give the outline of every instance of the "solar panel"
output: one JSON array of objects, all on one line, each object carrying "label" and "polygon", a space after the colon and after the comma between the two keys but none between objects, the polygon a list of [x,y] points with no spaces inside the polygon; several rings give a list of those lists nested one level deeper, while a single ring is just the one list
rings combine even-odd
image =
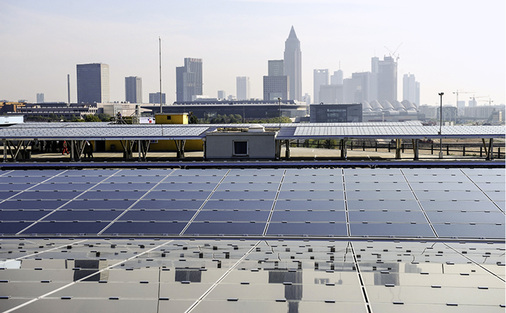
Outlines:
[{"label": "solar panel", "polygon": [[[249,235],[300,236],[364,236],[435,237],[433,228],[439,237],[456,238],[484,237],[478,233],[488,225],[494,226],[482,234],[494,238],[505,238],[499,233],[504,227],[504,200],[504,176],[501,170],[488,170],[483,172],[467,169],[433,169],[421,171],[417,169],[306,169],[302,170],[284,169],[176,170],[122,170],[110,170],[56,171],[3,172],[0,196],[0,220],[8,225],[2,232],[16,232],[28,227],[28,221],[36,222],[23,233],[29,234],[90,234],[108,236],[112,234],[141,234],[177,236],[182,230],[184,236],[202,235],[233,236]],[[476,226],[467,234],[465,225]],[[32,181],[32,174],[35,179],[34,184],[25,184]],[[14,221],[22,221],[15,227]]]}]

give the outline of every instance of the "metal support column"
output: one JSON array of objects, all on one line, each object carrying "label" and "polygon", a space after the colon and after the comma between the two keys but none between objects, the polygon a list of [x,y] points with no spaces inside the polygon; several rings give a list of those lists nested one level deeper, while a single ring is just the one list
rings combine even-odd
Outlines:
[{"label": "metal support column", "polygon": [[[485,138],[482,138],[483,148],[485,155],[486,160],[488,160],[488,155],[489,157],[488,150],[488,149]],[[480,157],[481,155],[481,148],[480,150]]]},{"label": "metal support column", "polygon": [[138,140],[137,144],[138,148],[138,160],[141,161],[142,161],[141,154],[141,140]]},{"label": "metal support column", "polygon": [[401,159],[401,148],[402,140],[400,138],[396,138],[398,139],[395,139],[396,144],[395,151],[395,159]]},{"label": "metal support column", "polygon": [[75,161],[75,142],[74,140],[70,140],[70,160],[71,162]]},{"label": "metal support column", "polygon": [[490,138],[489,142],[488,153],[487,160],[492,160],[494,159],[493,150],[493,138]]},{"label": "metal support column", "polygon": [[1,140],[3,141],[3,162],[6,162],[7,160],[7,140],[5,139]]},{"label": "metal support column", "polygon": [[419,160],[419,148],[418,143],[419,145],[419,141],[418,139],[414,139],[412,140],[413,148],[414,160]]},{"label": "metal support column", "polygon": [[288,159],[290,158],[290,142],[289,140],[285,140],[285,148],[286,146],[285,153],[285,158]]},{"label": "metal support column", "polygon": [[342,139],[341,140],[341,145],[340,143],[341,153],[341,158],[346,159],[347,157],[346,142],[346,138]]}]

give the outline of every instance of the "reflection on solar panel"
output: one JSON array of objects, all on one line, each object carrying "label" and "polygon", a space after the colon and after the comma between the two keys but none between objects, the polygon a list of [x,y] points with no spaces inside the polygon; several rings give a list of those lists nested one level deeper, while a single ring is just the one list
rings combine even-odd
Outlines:
[{"label": "reflection on solar panel", "polygon": [[197,235],[214,236],[274,236],[375,237],[477,238],[504,239],[504,174],[502,170],[487,170],[485,176],[480,170],[462,169],[427,170],[411,169],[323,169],[301,170],[288,169],[176,170],[112,170],[91,170],[3,172],[0,187],[0,216],[3,226],[0,231],[4,235],[41,235],[154,236],[193,236]]},{"label": "reflection on solar panel", "polygon": [[504,169],[345,169],[177,169],[9,171],[0,172],[0,281],[0,311],[5,312],[311,312],[411,312],[431,310],[438,312],[505,312],[505,252]]}]

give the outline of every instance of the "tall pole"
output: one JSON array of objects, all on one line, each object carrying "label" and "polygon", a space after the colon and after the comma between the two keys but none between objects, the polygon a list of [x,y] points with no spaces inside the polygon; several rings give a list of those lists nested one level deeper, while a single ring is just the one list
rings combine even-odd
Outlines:
[{"label": "tall pole", "polygon": [[162,106],[162,82],[161,65],[161,39],[159,36],[159,93],[160,109],[160,113],[163,113]]},{"label": "tall pole", "polygon": [[443,117],[442,102],[442,98],[444,94],[445,93],[441,92],[438,94],[440,97],[440,125],[439,129],[440,143],[440,147],[439,158],[441,159],[443,158],[442,147],[442,125]]},{"label": "tall pole", "polygon": [[279,128],[281,128],[281,99],[282,98],[278,97],[278,106],[279,122]]},{"label": "tall pole", "polygon": [[67,74],[67,83],[68,99],[67,106],[70,106],[70,100],[71,102],[70,97],[70,74]]}]

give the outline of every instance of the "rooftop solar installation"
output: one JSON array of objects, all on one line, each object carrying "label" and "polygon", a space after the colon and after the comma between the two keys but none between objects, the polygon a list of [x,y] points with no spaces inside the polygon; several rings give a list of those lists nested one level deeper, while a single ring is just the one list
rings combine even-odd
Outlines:
[{"label": "rooftop solar installation", "polygon": [[89,169],[0,171],[0,312],[281,312],[418,312],[430,310],[437,312],[505,312],[505,169],[475,168],[390,168],[378,169],[356,168],[274,168],[252,169],[207,168],[203,169]]},{"label": "rooftop solar installation", "polygon": [[[212,131],[218,128],[248,128],[253,124],[196,124],[192,125],[160,124],[136,124],[132,125],[99,123],[24,123],[4,127],[0,127],[0,138],[9,139],[34,139],[101,140],[110,139],[133,140],[172,140],[203,139],[207,131]],[[267,128],[281,128],[275,139],[280,140],[318,138],[433,138],[439,136],[439,126],[423,126],[418,122],[388,122],[386,123],[320,123],[262,124]],[[443,137],[466,138],[470,137],[481,138],[492,138],[505,137],[505,126],[443,126],[441,133]]]},{"label": "rooftop solar installation", "polygon": [[475,238],[504,239],[504,171],[500,169],[488,169],[485,176],[479,169],[314,169],[308,170],[286,169],[144,169],[101,169],[97,170],[37,170],[1,172],[0,191],[0,233],[4,236],[73,236],[77,235],[114,237],[131,236],[166,236],[177,237],[200,236],[275,236],[302,237],[307,236],[345,238],[352,237]]},{"label": "rooftop solar installation", "polygon": [[209,127],[201,126],[188,126],[184,127],[178,126],[141,124],[134,125],[95,123],[45,123],[41,125],[40,123],[26,123],[0,128],[0,138],[17,139],[54,139],[95,140],[116,139],[120,140],[129,139],[133,140],[148,139],[152,140],[161,139],[169,140],[172,139],[202,139]]}]

